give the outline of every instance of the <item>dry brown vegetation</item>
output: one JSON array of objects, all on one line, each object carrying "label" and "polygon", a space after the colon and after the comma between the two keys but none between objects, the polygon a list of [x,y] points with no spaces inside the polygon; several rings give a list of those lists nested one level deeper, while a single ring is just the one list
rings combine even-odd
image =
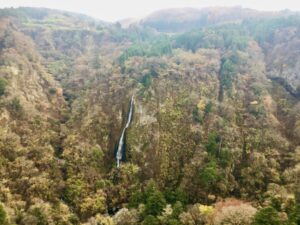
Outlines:
[{"label": "dry brown vegetation", "polygon": [[[0,224],[108,224],[188,224],[192,225],[205,224],[281,224],[294,225],[299,223],[300,175],[300,118],[298,58],[298,48],[300,23],[298,16],[281,17],[281,13],[265,14],[246,10],[244,16],[240,16],[242,9],[218,9],[211,12],[209,27],[203,25],[192,31],[170,35],[159,33],[145,23],[135,24],[124,29],[117,24],[107,24],[79,15],[43,9],[0,9]],[[126,132],[126,159],[118,170],[115,165],[114,153],[128,110],[129,99],[133,93],[135,97],[133,121]],[[218,24],[224,17],[228,23]],[[230,22],[236,19],[242,23]]]}]

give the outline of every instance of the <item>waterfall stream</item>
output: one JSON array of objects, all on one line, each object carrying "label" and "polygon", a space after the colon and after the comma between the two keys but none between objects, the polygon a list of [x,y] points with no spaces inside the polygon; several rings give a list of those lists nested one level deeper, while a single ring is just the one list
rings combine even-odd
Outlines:
[{"label": "waterfall stream", "polygon": [[120,161],[121,161],[123,157],[123,153],[124,147],[123,149],[124,143],[124,138],[125,132],[128,127],[129,126],[132,119],[133,109],[134,100],[133,95],[132,95],[130,103],[130,107],[126,124],[122,131],[117,150],[116,156],[117,164],[118,169],[120,165]]}]

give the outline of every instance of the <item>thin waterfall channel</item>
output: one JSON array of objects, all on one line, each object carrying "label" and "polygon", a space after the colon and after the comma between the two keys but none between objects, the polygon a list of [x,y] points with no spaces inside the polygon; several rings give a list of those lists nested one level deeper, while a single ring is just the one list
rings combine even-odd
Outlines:
[{"label": "thin waterfall channel", "polygon": [[124,153],[124,138],[126,130],[130,124],[130,123],[132,119],[133,110],[134,102],[134,96],[132,95],[130,102],[130,106],[127,120],[126,124],[122,131],[119,141],[116,155],[117,165],[118,169],[120,165],[120,163],[121,159],[122,160]]}]

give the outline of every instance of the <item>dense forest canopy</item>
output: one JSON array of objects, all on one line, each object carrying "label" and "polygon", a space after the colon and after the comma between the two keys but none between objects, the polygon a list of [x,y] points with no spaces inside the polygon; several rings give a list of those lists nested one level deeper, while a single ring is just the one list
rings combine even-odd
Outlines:
[{"label": "dense forest canopy", "polygon": [[[300,225],[300,14],[288,11],[276,12],[262,12],[237,7],[233,8],[209,8],[201,10],[184,9],[159,11],[141,20],[126,26],[120,22],[108,23],[75,13],[37,8],[0,8],[0,224],[22,224],[43,225],[50,224],[123,225],[127,224],[162,225],[234,224],[249,225]],[[133,118],[125,134],[124,146],[126,155],[117,169],[115,155],[120,136],[127,120],[131,96],[134,96]]]}]

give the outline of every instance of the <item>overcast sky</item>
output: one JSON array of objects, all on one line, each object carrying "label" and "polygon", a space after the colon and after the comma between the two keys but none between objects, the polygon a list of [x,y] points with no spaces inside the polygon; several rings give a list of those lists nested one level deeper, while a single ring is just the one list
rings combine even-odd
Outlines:
[{"label": "overcast sky", "polygon": [[189,7],[200,8],[210,6],[239,6],[262,10],[278,10],[287,9],[300,11],[300,0],[0,0],[0,8],[9,7],[27,6],[36,7],[43,7],[57,9],[61,9],[70,11],[83,13],[102,20],[110,21],[114,21],[130,17],[142,17],[156,10],[167,8]]}]

